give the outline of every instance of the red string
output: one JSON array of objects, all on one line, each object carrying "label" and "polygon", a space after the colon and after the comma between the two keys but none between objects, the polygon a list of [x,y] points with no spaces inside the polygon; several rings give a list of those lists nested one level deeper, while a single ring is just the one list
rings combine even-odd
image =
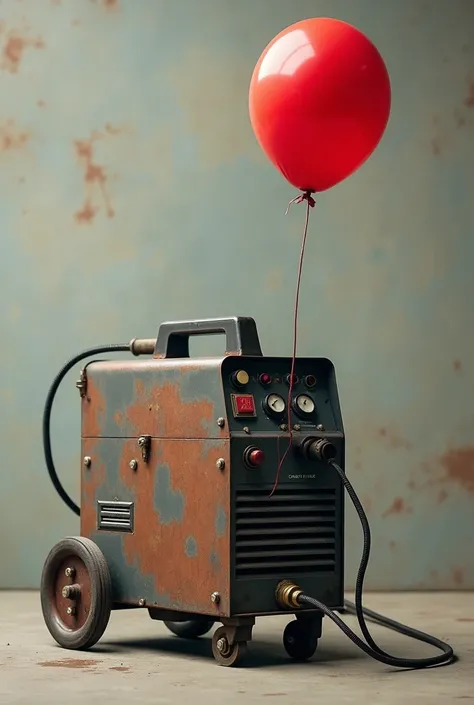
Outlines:
[{"label": "red string", "polygon": [[278,486],[281,469],[286,458],[291,449],[293,437],[293,432],[291,414],[291,402],[294,383],[294,374],[297,352],[297,341],[298,319],[299,299],[303,262],[311,208],[315,207],[315,200],[312,196],[312,191],[307,191],[297,196],[289,202],[285,215],[288,213],[292,205],[301,203],[306,200],[306,213],[298,267],[296,289],[294,306],[293,329],[293,341],[292,358],[287,406],[288,412],[288,420],[289,440],[287,448],[285,452],[279,461],[275,480],[273,488],[269,496],[272,497]]}]

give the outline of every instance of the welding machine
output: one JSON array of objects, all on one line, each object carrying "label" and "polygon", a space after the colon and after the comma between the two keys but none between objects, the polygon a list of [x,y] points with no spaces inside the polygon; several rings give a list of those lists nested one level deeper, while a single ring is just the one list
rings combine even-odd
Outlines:
[{"label": "welding machine", "polygon": [[[363,622],[361,596],[365,564],[360,567],[355,606],[344,602],[344,488],[353,493],[344,471],[345,437],[333,364],[326,358],[263,357],[254,319],[232,317],[161,324],[156,339],[134,339],[127,345],[103,345],[77,355],[62,368],[48,393],[43,420],[45,459],[52,481],[63,500],[80,516],[80,537],[63,538],[48,554],[41,577],[41,603],[45,623],[54,639],[65,649],[90,649],[104,634],[112,609],[145,608],[152,619],[163,621],[174,634],[188,639],[205,635],[217,623],[221,624],[212,634],[212,653],[219,664],[232,667],[243,659],[256,617],[293,612],[295,617],[284,630],[283,643],[290,658],[307,661],[315,652],[321,635],[323,614],[329,616],[365,651],[384,663],[407,665],[377,648]],[[79,509],[62,487],[53,464],[50,439],[50,418],[55,394],[66,373],[82,359],[125,350],[142,359],[95,360],[86,364],[77,383],[82,405],[82,448],[81,501]],[[225,355],[218,358],[189,358],[190,336],[225,334]],[[337,614],[347,608],[357,614],[368,645],[355,636]],[[452,647],[424,634],[428,642],[442,649],[443,656],[417,660],[425,667],[453,659]],[[366,563],[371,541],[367,521],[355,495],[356,506],[364,528]],[[380,624],[381,615],[367,614]]]}]

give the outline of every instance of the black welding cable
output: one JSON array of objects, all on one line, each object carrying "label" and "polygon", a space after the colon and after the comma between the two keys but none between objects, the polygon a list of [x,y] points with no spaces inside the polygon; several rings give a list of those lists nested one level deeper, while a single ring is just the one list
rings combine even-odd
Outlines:
[{"label": "black welding cable", "polygon": [[[435,637],[392,620],[363,607],[362,600],[364,579],[370,556],[371,540],[370,527],[363,508],[355,491],[342,469],[335,462],[330,461],[330,465],[336,470],[355,508],[361,523],[363,532],[363,550],[356,581],[355,594],[355,604],[345,600],[346,611],[356,615],[359,625],[367,643],[358,637],[339,616],[321,602],[305,594],[301,594],[297,600],[302,604],[317,608],[332,620],[345,634],[349,639],[368,655],[380,662],[390,666],[409,669],[419,669],[450,664],[457,660],[453,650],[450,645]],[[436,656],[415,659],[395,657],[382,650],[375,642],[368,629],[365,618],[370,621],[398,632],[409,637],[433,646],[443,652]]]},{"label": "black welding cable", "polygon": [[105,353],[124,352],[130,352],[130,344],[108,344],[94,347],[77,354],[64,365],[56,376],[49,389],[45,404],[43,415],[42,431],[44,455],[46,464],[50,478],[57,493],[68,507],[78,516],[80,516],[80,508],[72,499],[65,490],[60,481],[56,471],[52,455],[50,429],[51,414],[54,401],[56,394],[61,383],[66,374],[77,364],[81,361],[86,358]]}]

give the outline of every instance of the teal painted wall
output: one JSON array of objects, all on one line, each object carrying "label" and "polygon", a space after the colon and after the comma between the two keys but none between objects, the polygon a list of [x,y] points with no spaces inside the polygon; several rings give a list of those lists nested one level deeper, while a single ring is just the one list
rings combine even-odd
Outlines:
[{"label": "teal painted wall", "polygon": [[[248,123],[247,94],[251,71],[266,43],[285,26],[305,17],[328,14],[351,22],[372,37],[387,61],[393,86],[393,114],[384,140],[370,161],[351,179],[320,197],[313,213],[301,297],[299,353],[330,356],[336,363],[348,440],[348,471],[366,506],[373,529],[374,547],[369,580],[370,588],[474,588],[474,558],[470,547],[474,530],[474,315],[474,5],[473,1],[277,0],[108,0],[3,0],[0,6],[0,103],[1,359],[0,587],[37,587],[44,556],[57,539],[78,531],[78,522],[59,501],[45,473],[40,436],[43,404],[50,382],[65,359],[91,344],[152,336],[162,320],[225,315],[253,315],[257,321],[265,353],[290,354],[292,303],[304,210],[296,207],[285,217],[286,204],[295,194],[260,153]],[[53,424],[55,459],[67,489],[79,497],[79,401],[72,373],[59,396]],[[361,549],[355,513],[348,511],[348,585],[352,579]],[[218,352],[218,340],[198,344],[197,352]]]}]

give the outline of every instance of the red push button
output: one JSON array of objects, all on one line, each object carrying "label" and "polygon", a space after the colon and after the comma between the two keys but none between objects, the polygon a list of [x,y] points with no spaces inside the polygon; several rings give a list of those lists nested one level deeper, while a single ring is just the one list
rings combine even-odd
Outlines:
[{"label": "red push button", "polygon": [[265,457],[264,451],[255,447],[248,447],[244,453],[244,460],[247,466],[252,468],[260,467],[264,463]]}]

